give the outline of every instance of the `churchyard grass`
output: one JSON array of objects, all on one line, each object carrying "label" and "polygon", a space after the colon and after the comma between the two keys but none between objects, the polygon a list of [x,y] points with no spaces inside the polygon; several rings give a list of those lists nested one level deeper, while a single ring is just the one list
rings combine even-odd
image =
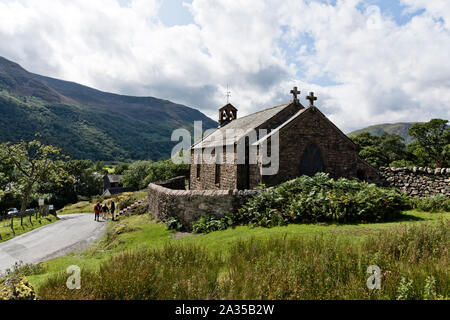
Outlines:
[{"label": "churchyard grass", "polygon": [[[198,251],[199,256],[218,277],[217,281],[207,272],[204,279],[197,273],[183,280],[179,277],[181,269],[169,269],[175,278],[162,278],[156,279],[150,274],[154,267],[153,263],[146,266],[148,272],[143,272],[154,281],[152,285],[140,282],[142,286],[147,285],[152,293],[148,296],[155,299],[166,298],[273,298],[287,299],[292,298],[322,298],[393,298],[403,275],[406,280],[401,284],[411,297],[424,298],[420,294],[426,282],[436,281],[435,290],[448,297],[448,283],[442,282],[442,276],[448,277],[448,271],[443,271],[445,254],[438,257],[429,263],[424,260],[419,263],[408,264],[406,260],[413,258],[411,254],[402,261],[392,260],[386,254],[392,237],[405,231],[405,227],[438,226],[446,225],[447,238],[441,238],[448,243],[448,225],[449,213],[429,213],[410,210],[404,213],[401,219],[395,222],[383,223],[343,225],[335,224],[301,224],[270,228],[251,228],[243,226],[199,236],[186,237],[179,239],[162,224],[151,221],[148,215],[121,217],[121,221],[110,225],[109,234],[87,251],[74,253],[43,263],[45,273],[27,277],[37,289],[45,288],[42,292],[44,298],[52,298],[53,287],[48,285],[48,279],[57,276],[67,278],[65,271],[68,266],[77,265],[81,267],[83,280],[98,281],[98,270],[111,268],[111,259],[115,259],[114,264],[129,265],[128,258],[136,262],[141,257],[158,257],[179,251],[182,257],[187,251],[191,255]],[[321,272],[317,281],[324,281],[326,272],[331,272],[331,265],[323,269],[318,268],[329,256],[317,256],[317,266],[310,264],[305,268],[310,275],[310,289],[304,289],[302,295],[282,286],[283,281],[290,280],[279,274],[285,273],[294,278],[305,279],[293,271],[276,273],[274,283],[262,282],[273,291],[265,296],[252,291],[249,283],[240,287],[230,287],[229,276],[249,273],[255,281],[272,272],[267,261],[270,254],[278,257],[278,262],[273,265],[282,271],[283,261],[293,261],[301,256],[293,250],[286,251],[288,247],[301,248],[305,243],[320,248],[321,252],[338,252],[338,257],[333,262],[337,268],[348,270],[358,264],[358,270],[350,269],[360,276],[348,282],[350,275],[346,273],[340,281],[349,290],[347,295],[343,295],[344,289],[334,288],[327,297],[325,288],[320,294],[312,290],[314,272]],[[395,272],[394,282],[389,282],[390,291],[376,294],[368,292],[360,277],[367,277],[364,269],[372,264],[379,264],[386,271]],[[158,282],[170,281],[175,287],[185,285],[188,280],[197,281],[201,278],[205,286],[195,293],[185,291],[186,295],[182,297],[170,290],[156,297],[153,291]],[[249,243],[258,247],[261,252],[267,251],[269,256],[263,255],[257,258],[258,264],[246,264],[251,257],[240,254]],[[212,285],[209,281],[221,282],[220,296],[213,296],[211,292],[205,289]],[[58,291],[53,298],[82,298]],[[383,253],[375,253],[375,241],[382,241]],[[240,260],[242,271],[230,268]],[[129,292],[127,298],[137,298],[137,292]],[[361,257],[364,248],[371,248],[367,252],[368,256]],[[117,296],[109,296],[104,298],[119,298],[120,292],[114,291]],[[205,252],[215,259],[209,260],[204,256]],[[285,256],[277,256],[277,252],[284,252]],[[425,274],[435,277],[426,280]],[[412,287],[407,283],[414,278]],[[261,272],[255,274],[256,265]],[[417,234],[428,234],[426,230]],[[290,264],[294,271],[296,264]],[[159,262],[152,258],[154,265]],[[220,261],[218,266],[213,261]],[[201,271],[205,268],[197,266]]]}]

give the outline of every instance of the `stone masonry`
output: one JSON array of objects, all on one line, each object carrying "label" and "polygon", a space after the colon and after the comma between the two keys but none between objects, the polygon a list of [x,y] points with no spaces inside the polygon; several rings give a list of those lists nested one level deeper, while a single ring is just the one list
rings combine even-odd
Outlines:
[{"label": "stone masonry", "polygon": [[[178,177],[167,181],[155,183],[148,185],[148,199],[149,209],[154,219],[164,222],[172,217],[176,217],[182,224],[187,231],[192,231],[192,224],[202,216],[211,215],[221,217],[228,213],[234,213],[252,197],[263,190],[185,190],[185,177]],[[450,196],[450,168],[443,168],[437,169],[421,168],[380,168],[380,173],[384,181],[384,186],[389,187],[396,187],[411,196],[428,196],[439,194]]]},{"label": "stone masonry", "polygon": [[421,197],[439,194],[443,194],[450,197],[450,168],[439,168],[435,169],[431,168],[416,167],[410,168],[392,168],[388,167],[386,168],[380,168],[380,172],[386,181],[386,185],[397,187],[402,191],[412,196],[419,196]]},{"label": "stone masonry", "polygon": [[[236,212],[249,198],[257,194],[261,190],[176,190],[167,188],[166,186],[172,186],[177,184],[177,182],[171,181],[166,181],[161,184],[153,183],[148,186],[149,211],[151,212],[153,218],[163,222],[167,221],[170,217],[176,217],[187,231],[192,231],[192,224],[202,216],[211,215],[221,217],[228,213]],[[184,177],[175,179],[183,179],[184,183]]]}]

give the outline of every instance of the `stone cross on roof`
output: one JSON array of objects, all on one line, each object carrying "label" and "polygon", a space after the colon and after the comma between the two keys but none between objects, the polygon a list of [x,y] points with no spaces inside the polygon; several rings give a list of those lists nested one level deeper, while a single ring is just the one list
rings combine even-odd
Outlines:
[{"label": "stone cross on roof", "polygon": [[294,98],[293,101],[295,103],[299,103],[299,101],[297,97],[297,95],[301,93],[300,90],[299,92],[297,87],[294,87],[293,90],[290,91],[291,95],[292,93]]},{"label": "stone cross on roof", "polygon": [[305,98],[310,101],[310,107],[314,106],[314,100],[315,102],[318,98],[314,96],[314,93],[312,92],[310,92],[310,95]]}]

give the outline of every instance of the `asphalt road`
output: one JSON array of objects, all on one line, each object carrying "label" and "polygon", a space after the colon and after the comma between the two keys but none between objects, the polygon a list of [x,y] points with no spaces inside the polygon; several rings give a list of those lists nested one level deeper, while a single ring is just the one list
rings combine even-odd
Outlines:
[{"label": "asphalt road", "polygon": [[61,220],[31,231],[16,237],[0,244],[0,273],[13,266],[16,261],[22,261],[25,263],[37,263],[60,256],[84,247],[96,240],[106,231],[106,222],[94,222],[94,214],[71,214],[58,216]]}]

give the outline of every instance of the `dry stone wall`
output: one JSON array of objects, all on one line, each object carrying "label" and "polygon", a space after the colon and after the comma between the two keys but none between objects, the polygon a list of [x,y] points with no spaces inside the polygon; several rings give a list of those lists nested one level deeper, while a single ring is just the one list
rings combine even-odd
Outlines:
[{"label": "dry stone wall", "polygon": [[450,197],[450,168],[439,168],[435,169],[431,168],[416,167],[410,168],[396,168],[386,167],[388,168],[381,167],[380,172],[386,181],[386,185],[400,188],[400,190],[412,196],[417,196],[424,197],[439,194],[443,194]]},{"label": "dry stone wall", "polygon": [[[264,190],[185,190],[185,177],[178,177],[168,181],[153,183],[148,186],[148,198],[149,210],[154,218],[164,222],[172,217],[176,217],[187,231],[192,231],[192,223],[198,220],[201,216],[212,215],[220,218],[226,214],[235,212],[252,197]],[[396,187],[409,195],[422,197],[438,194],[450,196],[450,168],[440,168],[436,169],[428,168],[380,168],[379,172],[383,178],[385,186],[389,186]]]},{"label": "dry stone wall", "polygon": [[192,231],[192,223],[198,220],[201,216],[212,215],[221,217],[228,213],[236,212],[249,198],[257,194],[261,190],[175,190],[167,188],[167,181],[161,185],[153,183],[148,186],[149,211],[151,212],[153,218],[164,222],[172,217],[176,217],[187,231]]}]

